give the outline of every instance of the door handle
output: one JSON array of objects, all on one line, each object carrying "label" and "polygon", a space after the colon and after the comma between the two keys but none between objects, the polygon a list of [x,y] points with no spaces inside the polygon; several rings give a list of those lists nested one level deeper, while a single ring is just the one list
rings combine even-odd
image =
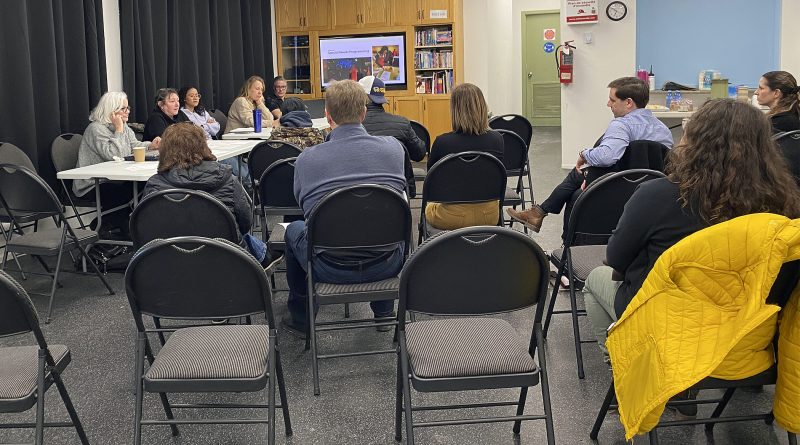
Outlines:
[{"label": "door handle", "polygon": [[529,80],[530,79],[534,76],[532,76],[532,72],[528,72],[527,76]]}]

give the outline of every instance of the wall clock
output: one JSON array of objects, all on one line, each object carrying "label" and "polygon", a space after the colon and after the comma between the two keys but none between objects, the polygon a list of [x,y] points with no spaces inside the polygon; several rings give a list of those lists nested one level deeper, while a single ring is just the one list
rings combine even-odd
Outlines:
[{"label": "wall clock", "polygon": [[608,4],[606,10],[606,14],[609,19],[613,21],[619,21],[623,19],[627,14],[627,8],[626,4],[621,1],[613,1]]}]

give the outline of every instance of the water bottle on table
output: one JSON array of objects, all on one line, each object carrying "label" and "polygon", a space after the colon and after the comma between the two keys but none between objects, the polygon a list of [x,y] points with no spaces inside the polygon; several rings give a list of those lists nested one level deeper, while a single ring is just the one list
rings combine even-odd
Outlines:
[{"label": "water bottle on table", "polygon": [[254,132],[259,134],[262,130],[262,111],[259,109],[254,109],[253,112]]}]

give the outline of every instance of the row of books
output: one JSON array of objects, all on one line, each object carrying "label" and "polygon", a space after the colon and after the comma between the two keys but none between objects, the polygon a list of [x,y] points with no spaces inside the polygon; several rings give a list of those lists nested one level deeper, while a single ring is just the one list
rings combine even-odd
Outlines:
[{"label": "row of books", "polygon": [[443,71],[441,72],[434,72],[430,75],[421,75],[416,77],[416,93],[425,94],[445,94],[450,93],[454,85],[453,71]]},{"label": "row of books", "polygon": [[425,28],[415,32],[415,45],[418,46],[441,45],[452,45],[452,30],[449,28]]},{"label": "row of books", "polygon": [[441,68],[453,68],[453,50],[441,51],[417,50],[415,54],[415,68],[418,69]]}]

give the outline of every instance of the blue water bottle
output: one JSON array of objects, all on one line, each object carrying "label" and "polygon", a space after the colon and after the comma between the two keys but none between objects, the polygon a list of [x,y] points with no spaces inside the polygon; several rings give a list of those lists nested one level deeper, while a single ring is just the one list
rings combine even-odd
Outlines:
[{"label": "blue water bottle", "polygon": [[254,109],[253,112],[254,132],[259,134],[262,130],[262,111],[259,109]]}]

